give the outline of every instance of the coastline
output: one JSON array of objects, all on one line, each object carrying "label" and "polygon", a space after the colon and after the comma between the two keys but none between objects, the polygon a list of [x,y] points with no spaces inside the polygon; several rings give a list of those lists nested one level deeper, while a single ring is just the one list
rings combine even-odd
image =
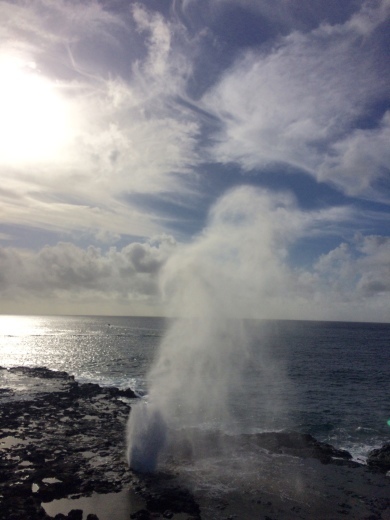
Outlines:
[{"label": "coastline", "polygon": [[80,384],[65,372],[54,372],[47,369],[18,367],[11,369],[0,368],[0,455],[2,468],[0,482],[0,520],[13,520],[63,518],[98,520],[130,518],[174,518],[181,520],[200,518],[207,520],[260,519],[285,520],[336,519],[348,517],[355,520],[390,520],[390,478],[383,473],[363,465],[333,456],[325,460],[307,453],[282,451],[276,456],[269,452],[275,439],[269,437],[267,451],[263,450],[255,483],[241,492],[227,488],[216,495],[207,493],[188,478],[181,478],[173,464],[170,471],[158,472],[152,475],[138,475],[128,469],[125,459],[125,427],[130,407],[127,399],[135,396],[131,393],[113,388],[103,388],[93,384]]}]

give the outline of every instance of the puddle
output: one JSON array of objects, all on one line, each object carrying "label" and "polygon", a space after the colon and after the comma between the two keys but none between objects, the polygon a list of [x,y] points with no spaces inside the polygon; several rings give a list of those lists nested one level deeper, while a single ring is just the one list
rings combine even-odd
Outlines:
[{"label": "puddle", "polygon": [[54,477],[50,477],[46,478],[44,478],[43,477],[42,482],[48,484],[61,483],[62,481]]},{"label": "puddle", "polygon": [[145,502],[137,495],[133,491],[125,489],[117,493],[102,494],[94,493],[89,497],[83,497],[76,499],[70,499],[70,498],[55,500],[51,502],[43,502],[41,505],[49,516],[54,517],[60,513],[67,515],[73,509],[79,509],[83,510],[83,520],[86,520],[88,514],[94,514],[98,516],[99,520],[129,520],[131,514],[141,509],[145,508]]},{"label": "puddle", "polygon": [[[45,484],[50,484],[61,483],[62,481],[54,477],[50,477],[42,479],[42,483]],[[31,488],[33,493],[37,493],[39,491],[40,487],[40,485],[36,483],[33,483]]]},{"label": "puddle", "polygon": [[0,439],[0,449],[8,449],[19,444],[26,444],[29,442],[28,441],[12,436],[7,436]]},{"label": "puddle", "polygon": [[[129,520],[130,515],[146,507],[145,501],[133,491],[129,489],[125,489],[120,492],[104,494],[93,493],[90,497],[73,498],[68,498],[56,500],[49,502],[42,502],[41,504],[47,515],[53,518],[60,513],[66,515],[73,509],[78,509],[83,511],[83,520],[85,520],[89,514],[94,514],[98,516],[99,520]],[[172,516],[173,520],[187,520],[190,516],[186,513],[177,513]]]}]

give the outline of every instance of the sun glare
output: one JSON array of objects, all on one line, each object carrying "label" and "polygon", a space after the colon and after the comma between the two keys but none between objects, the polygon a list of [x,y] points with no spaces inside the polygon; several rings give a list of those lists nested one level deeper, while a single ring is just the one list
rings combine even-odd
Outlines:
[{"label": "sun glare", "polygon": [[45,161],[56,159],[60,154],[70,136],[70,118],[65,100],[61,96],[56,85],[40,75],[37,71],[34,63],[22,63],[16,60],[8,59],[0,59],[0,161],[4,163],[16,164],[20,163]]}]

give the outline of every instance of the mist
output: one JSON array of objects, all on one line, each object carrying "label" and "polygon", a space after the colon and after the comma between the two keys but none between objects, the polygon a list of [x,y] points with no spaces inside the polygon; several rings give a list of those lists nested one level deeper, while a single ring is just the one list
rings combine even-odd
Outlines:
[{"label": "mist", "polygon": [[[256,370],[260,381],[258,397],[273,418],[286,410],[285,396],[280,393],[280,388],[287,388],[286,377],[282,367],[269,350],[263,334],[253,336],[253,330],[259,331],[259,327],[251,328],[249,319],[267,317],[288,283],[283,260],[288,242],[300,225],[299,218],[294,217],[294,202],[288,194],[274,194],[261,190],[246,187],[234,190],[223,196],[211,211],[207,228],[191,244],[182,247],[170,257],[162,272],[161,287],[170,315],[179,317],[174,320],[163,338],[148,376],[149,391],[147,401],[139,403],[132,409],[128,423],[128,461],[131,468],[140,471],[153,471],[171,438],[179,439],[181,433],[195,445],[187,432],[218,430],[233,431],[237,424],[231,405],[231,396],[240,392],[246,369]],[[266,415],[259,428],[268,428]]]}]

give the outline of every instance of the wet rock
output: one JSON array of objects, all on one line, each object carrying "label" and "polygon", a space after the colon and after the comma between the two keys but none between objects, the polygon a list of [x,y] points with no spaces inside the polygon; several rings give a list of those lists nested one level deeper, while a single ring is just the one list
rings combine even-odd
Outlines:
[{"label": "wet rock", "polygon": [[372,450],[369,454],[367,459],[367,463],[370,467],[378,469],[385,473],[390,470],[390,443],[386,443],[380,448]]},{"label": "wet rock", "polygon": [[136,520],[148,520],[151,518],[148,510],[142,509],[130,515],[130,518]]},{"label": "wet rock", "polygon": [[[0,412],[0,437],[10,437],[12,441],[9,448],[0,450],[0,520],[50,520],[40,504],[71,496],[90,496],[93,492],[102,494],[118,492],[129,486],[131,481],[139,484],[125,462],[125,427],[130,408],[120,397],[135,398],[135,394],[130,390],[120,390],[113,388],[103,388],[95,384],[80,384],[64,372],[54,372],[44,368],[19,367],[11,369],[14,381],[19,375],[24,387],[28,386],[31,379],[34,392],[26,392],[19,398],[10,391],[1,395],[12,395],[12,400],[2,400]],[[195,503],[190,494],[182,496],[176,491],[159,504],[159,515],[166,510],[181,512],[197,511]],[[75,510],[66,515],[58,514],[55,518],[77,520],[83,517],[82,510]],[[143,482],[141,488],[146,494],[148,486]],[[89,515],[87,520],[99,520],[95,515]],[[147,512],[147,518],[154,518],[153,513]],[[152,478],[149,489],[155,485]]]},{"label": "wet rock", "polygon": [[311,434],[303,434],[296,432],[268,432],[258,434],[241,436],[248,442],[254,442],[259,446],[272,452],[306,458],[315,458],[324,463],[333,462],[333,459],[339,459],[348,460],[352,459],[352,455],[348,451],[337,449],[329,444],[318,441]]},{"label": "wet rock", "polygon": [[45,379],[61,379],[69,381],[74,381],[74,377],[65,372],[57,371],[53,371],[44,367],[33,367],[35,368],[27,367],[13,367],[8,369],[12,373],[21,373],[30,377]]},{"label": "wet rock", "polygon": [[131,389],[130,388],[124,389],[120,389],[113,387],[106,387],[104,390],[108,393],[113,397],[124,397],[133,399],[138,397],[136,393]]},{"label": "wet rock", "polygon": [[165,476],[161,477],[157,475],[156,477],[151,477],[151,479],[142,490],[141,494],[146,501],[147,509],[153,512],[157,512],[164,515],[167,512],[178,513],[183,512],[198,518],[200,512],[199,507],[192,495],[189,491],[183,488],[175,486],[171,486]]},{"label": "wet rock", "polygon": [[[105,493],[122,490],[132,478],[124,458],[124,432],[129,406],[97,385],[80,385],[70,376],[64,372],[54,372],[44,368],[19,367],[10,369],[13,375],[22,377],[24,386],[27,378],[31,378],[33,386],[38,390],[30,395],[25,393],[20,400],[14,398],[1,404],[0,423],[0,437],[12,437],[11,447],[0,450],[0,464],[2,468],[0,475],[0,520],[49,518],[39,504],[79,493],[90,494],[94,491]],[[47,381],[40,392],[39,379]],[[104,459],[99,455],[104,448]],[[97,395],[101,396],[98,401],[93,401]],[[118,411],[115,417],[111,410]],[[35,499],[29,503],[30,496]],[[8,432],[1,434],[2,429]]]},{"label": "wet rock", "polygon": [[67,518],[70,520],[82,520],[83,516],[83,511],[79,509],[74,509],[69,512]]}]

